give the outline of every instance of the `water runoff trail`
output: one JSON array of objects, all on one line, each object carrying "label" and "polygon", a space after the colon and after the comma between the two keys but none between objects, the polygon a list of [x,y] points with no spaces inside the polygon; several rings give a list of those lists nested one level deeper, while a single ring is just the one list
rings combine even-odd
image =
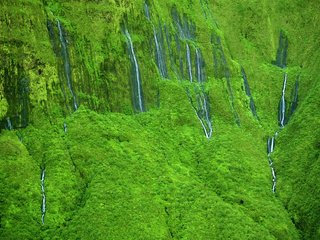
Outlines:
[{"label": "water runoff trail", "polygon": [[286,92],[287,88],[288,74],[284,73],[283,83],[281,93],[278,110],[278,118],[279,130],[277,130],[273,136],[268,137],[267,142],[267,154],[269,165],[271,170],[272,178],[272,192],[275,193],[276,191],[277,178],[273,160],[271,156],[274,151],[275,148],[276,138],[280,132],[285,126],[288,122],[291,116],[294,112],[297,107],[298,103],[298,93],[299,79],[299,75],[295,83],[292,96],[293,98],[291,102],[291,107],[288,106],[286,99]]}]

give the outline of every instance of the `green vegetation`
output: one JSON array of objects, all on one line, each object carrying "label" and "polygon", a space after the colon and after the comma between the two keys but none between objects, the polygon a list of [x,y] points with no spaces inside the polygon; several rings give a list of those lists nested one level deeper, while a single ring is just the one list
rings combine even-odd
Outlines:
[{"label": "green vegetation", "polygon": [[[316,2],[304,3],[297,0],[271,1],[190,0],[174,1],[148,1],[152,22],[147,20],[144,11],[144,1],[78,0],[73,1],[51,0],[18,0],[14,2],[2,0],[0,4],[0,144],[0,239],[230,239],[320,239],[320,185],[317,180],[320,173],[319,151],[320,147],[319,80],[320,65],[318,51],[320,31],[317,27],[319,7]],[[197,85],[186,80],[186,42],[190,45],[193,68],[195,72],[195,47],[200,49],[204,59],[206,82],[204,88],[209,97],[213,132],[212,139],[206,139],[200,124],[187,96],[186,91],[196,100]],[[274,195],[271,190],[272,178],[266,151],[266,139],[279,130],[277,117],[284,72],[288,73],[286,100],[289,106],[296,78],[300,75],[298,107],[285,128],[280,130],[272,157],[277,176],[277,190]],[[130,32],[140,69],[144,96],[147,112],[136,114],[132,107],[131,66],[123,30],[124,25]],[[69,91],[61,91],[66,84],[57,20],[63,25],[68,47],[73,88],[80,106],[76,112],[71,111],[72,97]],[[157,69],[153,31],[153,26],[162,29],[169,79],[162,79]],[[195,38],[176,40],[177,26],[172,17],[172,8],[177,10],[179,16],[195,26]],[[274,65],[281,29],[288,38],[287,68],[283,69]],[[213,51],[223,52],[231,77],[215,75]],[[241,65],[245,69],[259,118],[252,116],[241,76]],[[40,174],[46,168],[45,183],[46,207],[44,225],[41,221],[42,200]],[[229,80],[236,110],[242,123],[237,127],[231,107]],[[221,38],[221,47],[216,51],[217,43],[211,43],[212,34]],[[7,124],[12,121],[13,130],[9,131]],[[180,57],[184,65],[180,74]],[[217,70],[224,72],[225,65]]]}]

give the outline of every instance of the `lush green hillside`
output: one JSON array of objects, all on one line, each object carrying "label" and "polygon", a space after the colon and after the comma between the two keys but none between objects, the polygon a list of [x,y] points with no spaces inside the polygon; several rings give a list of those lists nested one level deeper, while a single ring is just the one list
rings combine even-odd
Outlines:
[{"label": "lush green hillside", "polygon": [[[2,0],[0,4],[0,227],[0,239],[320,239],[320,185],[317,180],[320,173],[319,84],[320,60],[317,50],[320,42],[319,7],[315,1],[307,4],[298,0],[274,1],[185,0],[179,1],[99,1],[79,0],[73,1],[51,0]],[[275,148],[267,156],[267,139],[275,135]],[[285,127],[279,127],[281,116]]]}]

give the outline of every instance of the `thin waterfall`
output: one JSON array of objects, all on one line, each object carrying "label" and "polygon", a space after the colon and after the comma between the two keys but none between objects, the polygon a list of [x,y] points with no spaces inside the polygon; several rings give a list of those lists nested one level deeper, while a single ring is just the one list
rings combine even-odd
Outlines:
[{"label": "thin waterfall", "polygon": [[[192,106],[195,112],[197,117],[200,122],[205,134],[206,138],[211,138],[213,130],[211,122],[210,115],[208,97],[204,89],[204,76],[202,68],[202,60],[200,51],[197,47],[196,49],[196,66],[197,78],[200,89],[197,89],[196,85],[194,88],[196,92],[196,103],[194,102],[192,97],[188,89],[187,90],[187,95]],[[189,58],[191,64],[191,57],[190,59]]]},{"label": "thin waterfall", "polygon": [[157,33],[154,27],[153,26],[154,38],[154,39],[156,47],[156,58],[158,67],[162,78],[166,78],[167,76],[167,71],[164,56],[164,52],[162,48],[161,44],[158,40]]},{"label": "thin waterfall", "polygon": [[41,190],[42,196],[41,213],[42,213],[41,217],[41,221],[44,226],[45,221],[44,220],[46,212],[46,203],[45,186],[45,169],[42,169],[41,174]]},{"label": "thin waterfall", "polygon": [[284,76],[283,86],[282,89],[282,93],[279,105],[279,124],[282,129],[286,123],[286,115],[285,117],[286,110],[285,93],[287,81],[287,73],[285,73]]},{"label": "thin waterfall", "polygon": [[142,89],[141,84],[140,72],[139,67],[136,56],[135,54],[133,45],[132,40],[129,33],[127,29],[124,30],[126,36],[129,50],[130,59],[131,61],[134,74],[133,79],[134,77],[133,86],[133,91],[134,105],[136,109],[137,110],[141,112],[145,111],[144,106]]},{"label": "thin waterfall", "polygon": [[197,116],[200,121],[206,136],[208,139],[211,138],[213,130],[210,117],[209,110],[208,98],[204,91],[201,91],[197,96],[198,103],[198,107]]},{"label": "thin waterfall", "polygon": [[184,63],[183,58],[184,58],[183,53],[182,47],[180,41],[179,35],[176,32],[175,37],[175,41],[177,49],[178,56],[179,60],[179,62],[180,76],[178,73],[178,79],[184,79],[184,72],[183,61]]},{"label": "thin waterfall", "polygon": [[159,24],[159,38],[155,27],[151,21],[149,6],[148,6],[147,2],[144,3],[145,13],[146,17],[151,24],[152,24],[154,40],[156,49],[156,54],[155,52],[156,57],[156,61],[160,74],[162,78],[166,78],[168,77],[166,65],[165,60],[165,55],[161,40],[162,31],[161,28],[161,24]]},{"label": "thin waterfall", "polygon": [[[204,88],[205,77],[203,69],[204,67],[200,49],[195,47],[195,71],[193,76],[191,48],[189,44],[189,40],[195,40],[195,25],[189,21],[185,14],[181,20],[176,8],[172,8],[172,17],[175,24],[176,30],[175,40],[179,57],[180,64],[181,74],[179,79],[184,79],[184,73],[183,62],[187,63],[186,64],[186,70],[188,78],[193,87],[194,95],[190,93],[190,88],[185,89],[192,107],[195,112],[197,117],[200,122],[207,139],[211,138],[213,130],[211,121],[210,116],[210,111],[209,100]],[[180,42],[185,42],[186,50],[185,55],[186,61],[182,61],[182,51],[180,46]],[[194,76],[197,80],[197,83],[194,78]]]},{"label": "thin waterfall", "polygon": [[269,137],[267,141],[267,153],[269,157],[270,155],[274,150],[275,142],[275,137],[271,137],[271,138]]},{"label": "thin waterfall", "polygon": [[7,117],[6,120],[7,124],[6,128],[9,130],[13,130],[13,126],[11,121],[9,117]]},{"label": "thin waterfall", "polygon": [[190,48],[187,42],[186,44],[186,51],[187,65],[189,78],[190,82],[193,82],[192,71],[191,56],[190,52]]},{"label": "thin waterfall", "polygon": [[197,98],[198,106],[197,116],[200,121],[203,128],[206,136],[207,138],[211,138],[213,129],[212,128],[211,120],[210,117],[209,108],[208,97],[204,90],[204,85],[203,87],[204,81],[204,74],[202,68],[202,58],[200,50],[196,47],[196,59],[197,79],[199,84],[201,84],[201,89],[200,93],[197,94]]},{"label": "thin waterfall", "polygon": [[[292,115],[296,108],[298,103],[298,89],[299,83],[298,84],[299,75],[295,83],[295,85],[293,91],[293,99],[291,104],[290,115],[288,118],[286,115],[286,107],[285,94],[287,82],[287,73],[285,73],[284,76],[282,91],[281,97],[279,105],[279,114],[278,118],[280,127],[280,129],[284,128],[285,124],[287,124],[288,121],[290,116]],[[269,137],[267,141],[267,153],[269,164],[271,169],[273,185],[272,188],[273,194],[276,190],[276,174],[271,156],[274,150],[275,146],[275,137],[278,136],[278,130],[274,135],[273,137]]]},{"label": "thin waterfall", "polygon": [[59,37],[61,45],[62,53],[64,68],[65,76],[67,81],[67,85],[70,92],[72,96],[74,110],[77,110],[78,108],[76,97],[73,90],[72,83],[71,71],[69,55],[68,56],[67,42],[64,36],[64,33],[61,25],[59,20],[57,20],[57,24],[59,32]]},{"label": "thin waterfall", "polygon": [[181,18],[176,8],[177,7],[173,7],[171,13],[174,23],[178,32],[180,36],[180,39],[183,39],[194,40],[195,38],[196,27],[194,23],[188,19],[186,15],[183,15],[183,16],[182,20]]},{"label": "thin waterfall", "polygon": [[210,119],[208,108],[207,100],[207,96],[204,93],[204,92],[197,93],[197,107],[193,100],[191,95],[189,91],[189,89],[187,89],[187,95],[192,106],[195,112],[197,117],[200,122],[205,134],[206,138],[210,139],[213,131],[212,126]]},{"label": "thin waterfall", "polygon": [[148,20],[151,21],[149,7],[147,3],[148,2],[144,2],[144,6],[145,14]]},{"label": "thin waterfall", "polygon": [[273,136],[274,137],[269,137],[267,141],[267,153],[269,164],[271,170],[272,176],[272,183],[273,181],[272,188],[272,192],[275,193],[276,189],[276,175],[275,170],[273,165],[273,161],[271,157],[271,153],[274,151],[275,141],[275,137]]},{"label": "thin waterfall", "polygon": [[203,82],[202,65],[202,58],[200,52],[198,48],[196,48],[196,70],[198,82],[201,83]]},{"label": "thin waterfall", "polygon": [[66,133],[68,129],[67,128],[67,123],[65,122],[63,123],[64,133]]},{"label": "thin waterfall", "polygon": [[180,37],[180,39],[185,39],[187,35],[184,32],[184,30],[182,26],[182,23],[179,13],[178,13],[176,8],[174,7],[171,12],[174,23],[175,23],[176,29],[179,33]]}]

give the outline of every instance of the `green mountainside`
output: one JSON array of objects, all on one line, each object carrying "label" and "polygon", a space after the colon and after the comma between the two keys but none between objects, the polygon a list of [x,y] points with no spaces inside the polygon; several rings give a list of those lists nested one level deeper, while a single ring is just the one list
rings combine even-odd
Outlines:
[{"label": "green mountainside", "polygon": [[320,100],[320,58],[318,47],[320,43],[320,5],[315,1],[283,0],[242,1],[220,0],[139,0],[135,1],[121,0],[0,0],[0,239],[151,239],[320,239],[320,158]]}]

